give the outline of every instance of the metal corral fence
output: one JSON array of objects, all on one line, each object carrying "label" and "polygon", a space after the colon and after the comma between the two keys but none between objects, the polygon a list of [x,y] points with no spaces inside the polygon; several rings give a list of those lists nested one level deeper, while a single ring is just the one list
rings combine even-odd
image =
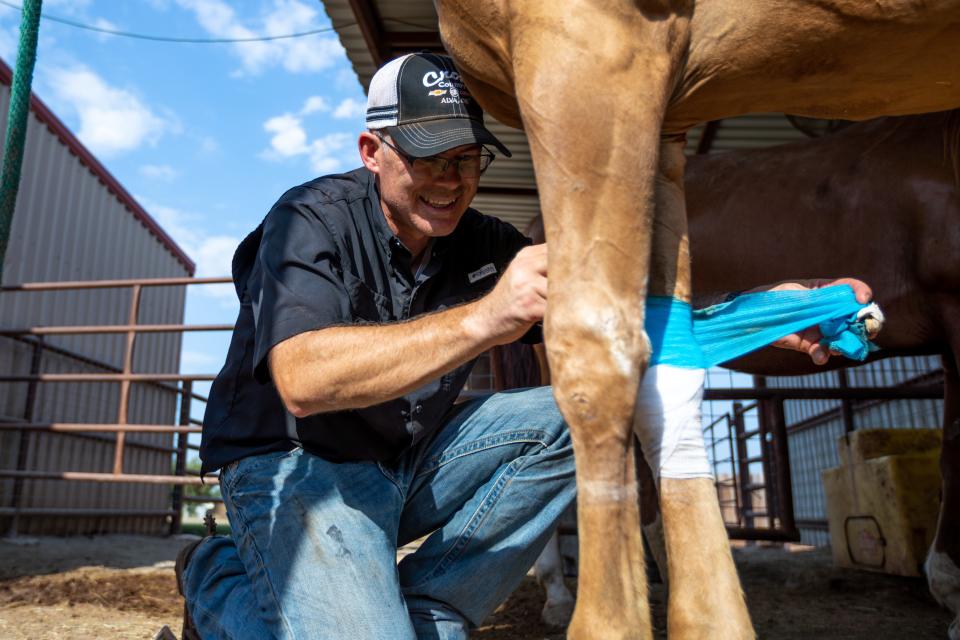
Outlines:
[{"label": "metal corral fence", "polygon": [[[184,496],[184,485],[216,484],[217,476],[200,476],[186,467],[189,456],[200,447],[189,442],[189,435],[201,433],[201,421],[192,418],[193,402],[207,403],[206,397],[194,391],[194,383],[213,380],[216,374],[189,374],[143,370],[157,364],[156,344],[148,344],[152,336],[179,336],[188,331],[233,331],[234,324],[189,325],[170,323],[142,323],[145,293],[151,290],[181,290],[188,285],[231,284],[231,278],[164,278],[32,283],[0,288],[0,295],[43,295],[58,292],[64,296],[55,304],[77,304],[111,291],[109,296],[96,298],[113,316],[126,306],[124,323],[47,326],[0,327],[0,484],[0,533],[88,534],[108,532],[179,533],[185,502],[222,503],[218,496]],[[494,385],[489,356],[481,358],[461,396],[467,398],[487,393]],[[180,341],[159,345],[179,353]],[[83,337],[83,341],[71,343],[68,337]]]},{"label": "metal corral fence", "polygon": [[[755,377],[718,368],[708,370],[703,416],[705,442],[713,469],[722,513],[730,536],[735,539],[828,544],[827,524],[820,471],[837,465],[836,438],[858,427],[913,427],[938,426],[942,415],[943,377],[937,358],[931,357],[885,359],[856,368],[800,377]],[[530,346],[510,345],[498,348],[493,358],[484,353],[471,376],[472,393],[539,384],[540,373]],[[575,534],[575,522],[561,526],[561,533]]]},{"label": "metal corral fence", "polygon": [[925,356],[879,360],[856,368],[796,377],[750,377],[717,369],[710,372],[704,407],[705,439],[716,477],[722,511],[731,537],[752,540],[796,541],[821,547],[830,544],[821,471],[839,464],[836,446],[837,438],[858,428],[913,428],[940,427],[942,420],[943,376],[938,357]]},{"label": "metal corral fence", "polygon": [[869,399],[813,400],[789,402],[784,409],[792,461],[791,477],[796,515],[800,528],[802,542],[818,546],[829,545],[824,492],[820,476],[821,470],[839,465],[836,441],[846,433],[857,429],[896,428],[941,428],[943,419],[943,371],[938,357],[919,356],[883,360],[845,371],[826,372],[800,378],[768,378],[768,385],[798,387],[827,385],[856,390],[872,387],[887,387],[895,389],[930,387],[940,392],[920,398]]},{"label": "metal corral fence", "polygon": [[[143,371],[144,359],[136,357],[151,335],[180,335],[186,331],[232,331],[233,325],[140,324],[144,293],[151,289],[231,282],[230,278],[196,278],[184,277],[24,284],[0,289],[3,293],[80,292],[127,290],[128,300],[125,324],[15,327],[0,327],[0,335],[17,345],[0,379],[0,386],[27,385],[19,417],[7,413],[0,418],[0,476],[1,520],[7,533],[51,532],[50,526],[38,527],[33,523],[52,520],[61,523],[59,533],[92,533],[118,530],[114,523],[140,521],[140,525],[118,529],[147,533],[179,532],[184,498],[182,485],[201,484],[200,477],[186,473],[187,455],[198,447],[188,442],[188,435],[202,431],[190,412],[193,401],[207,401],[192,389],[195,382],[212,380],[214,375]],[[53,343],[60,336],[94,336],[103,340],[122,340],[121,362],[103,361]],[[152,411],[150,405],[159,400],[169,411]],[[44,404],[66,388],[68,397]],[[113,406],[112,416],[103,410]],[[146,424],[144,417],[156,420]]]},{"label": "metal corral fence", "polygon": [[[104,523],[139,519],[151,524],[139,532],[176,532],[180,530],[185,485],[201,484],[201,478],[187,470],[188,454],[199,447],[188,442],[189,434],[202,432],[198,421],[191,418],[192,402],[207,400],[192,389],[195,382],[213,380],[214,374],[151,373],[138,366],[138,335],[180,335],[186,331],[232,331],[233,325],[140,324],[143,294],[147,289],[230,283],[231,278],[195,278],[191,277],[24,284],[0,289],[2,293],[129,291],[125,324],[10,327],[0,327],[0,337],[16,343],[0,385],[27,385],[19,416],[0,415],[0,521],[8,533],[31,532],[33,521],[54,519],[63,524],[60,533],[91,533],[114,529]],[[830,371],[798,378],[754,378],[711,369],[704,404],[705,439],[717,479],[717,491],[728,530],[732,538],[828,544],[825,508],[820,471],[837,465],[836,438],[859,427],[912,428],[938,426],[942,418],[943,376],[935,357],[885,359],[851,370]],[[122,357],[120,363],[105,362],[53,342],[62,335],[122,339]],[[478,364],[464,395],[472,395],[494,387],[495,369],[486,356]],[[143,416],[165,415],[141,408],[158,402],[174,410],[166,421],[144,422]],[[51,387],[69,387],[68,400],[43,404]],[[113,415],[88,411],[88,407],[115,406]],[[116,506],[119,492],[124,506]]]}]

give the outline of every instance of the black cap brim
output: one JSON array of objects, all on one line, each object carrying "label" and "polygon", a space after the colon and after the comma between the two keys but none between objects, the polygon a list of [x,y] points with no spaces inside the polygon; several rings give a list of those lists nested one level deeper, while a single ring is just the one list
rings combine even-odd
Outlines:
[{"label": "black cap brim", "polygon": [[384,128],[396,145],[406,153],[414,157],[423,157],[439,154],[459,146],[479,144],[484,145],[492,145],[506,157],[511,157],[511,152],[480,122],[471,118],[443,118],[399,125]]}]

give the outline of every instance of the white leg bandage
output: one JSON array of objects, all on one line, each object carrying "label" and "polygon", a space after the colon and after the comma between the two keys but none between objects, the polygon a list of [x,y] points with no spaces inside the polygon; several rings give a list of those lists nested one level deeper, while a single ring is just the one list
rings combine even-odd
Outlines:
[{"label": "white leg bandage", "polygon": [[701,408],[705,379],[705,369],[680,367],[664,364],[657,364],[649,368],[644,377],[639,390],[634,429],[640,440],[644,456],[650,465],[656,478],[664,477],[679,479],[713,477],[706,453],[701,424]]}]

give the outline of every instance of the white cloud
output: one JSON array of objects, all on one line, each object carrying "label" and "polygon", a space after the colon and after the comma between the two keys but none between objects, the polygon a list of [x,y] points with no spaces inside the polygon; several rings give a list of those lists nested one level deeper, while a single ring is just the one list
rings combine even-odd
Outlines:
[{"label": "white cloud", "polygon": [[156,165],[148,164],[140,167],[139,171],[144,177],[155,180],[169,182],[176,178],[179,174],[177,170],[168,165]]},{"label": "white cloud", "polygon": [[[196,262],[196,277],[209,277],[230,275],[233,255],[241,238],[224,234],[213,235],[200,230],[198,223],[202,217],[171,207],[165,206],[142,197],[136,197],[143,207],[155,218],[160,225],[187,254]],[[235,308],[238,303],[235,290],[232,284],[217,284],[191,287],[191,294],[195,288],[196,293],[219,300],[227,308]]]},{"label": "white cloud", "polygon": [[[114,31],[118,31],[120,29],[115,24],[104,18],[98,17],[93,23],[96,28]],[[106,33],[100,32],[96,34],[97,39],[101,42],[109,40],[116,36]]]},{"label": "white cloud", "polygon": [[284,114],[268,119],[264,124],[264,129],[269,133],[273,134],[270,140],[270,148],[263,152],[262,157],[273,161],[302,156],[308,157],[311,170],[319,174],[330,173],[343,168],[346,160],[344,151],[348,149],[350,144],[354,139],[354,135],[347,133],[333,133],[311,140],[298,117],[291,114]]},{"label": "white cloud", "polygon": [[366,104],[352,98],[345,98],[334,110],[332,114],[334,118],[343,119],[358,117],[366,113]]},{"label": "white cloud", "polygon": [[[240,238],[224,235],[208,236],[197,233],[198,241],[188,253],[195,261],[197,265],[197,276],[201,277],[208,276],[215,276],[230,275],[233,256],[240,242]],[[236,294],[232,284],[224,287],[228,292],[228,296],[231,300],[235,299]]]},{"label": "white cloud", "polygon": [[[230,5],[222,0],[176,0],[180,6],[194,13],[199,23],[211,36],[221,38],[249,38],[290,34],[320,28],[319,11],[312,5],[296,0],[274,0],[272,8],[261,16],[255,28],[244,24]],[[318,34],[304,37],[267,41],[242,42],[231,44],[231,51],[241,60],[241,74],[257,75],[270,68],[279,66],[291,73],[311,73],[330,68],[338,61],[345,59],[345,53],[336,36]]]},{"label": "white cloud", "polygon": [[77,135],[94,153],[106,156],[114,155],[135,149],[145,144],[154,145],[165,132],[178,130],[178,125],[172,117],[158,115],[132,92],[112,86],[90,69],[82,66],[75,66],[71,68],[53,68],[48,71],[45,79],[59,101],[76,112],[80,121],[80,129]]},{"label": "white cloud", "polygon": [[102,17],[98,17],[94,22],[94,26],[101,29],[118,30],[117,25],[110,21]]},{"label": "white cloud", "polygon": [[344,167],[344,154],[339,152],[346,149],[354,138],[351,134],[343,133],[333,133],[312,141],[310,148],[310,159],[311,169],[318,174],[328,174]]},{"label": "white cloud", "polygon": [[301,124],[300,119],[290,114],[285,114],[268,119],[264,124],[264,129],[273,135],[270,141],[271,150],[280,157],[289,157],[303,154],[308,152],[307,135]]},{"label": "white cloud", "polygon": [[303,107],[300,112],[301,115],[308,115],[317,112],[325,112],[330,110],[329,102],[322,96],[310,96],[305,102]]}]

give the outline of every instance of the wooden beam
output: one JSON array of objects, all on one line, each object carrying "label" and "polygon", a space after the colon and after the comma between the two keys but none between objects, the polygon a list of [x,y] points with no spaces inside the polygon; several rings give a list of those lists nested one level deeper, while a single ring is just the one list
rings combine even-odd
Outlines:
[{"label": "wooden beam", "polygon": [[441,40],[439,32],[433,31],[390,31],[384,33],[384,38],[395,55],[400,55],[407,52],[429,51],[435,53],[447,54]]},{"label": "wooden beam", "polygon": [[391,49],[385,35],[382,22],[372,0],[349,0],[349,4],[375,64],[378,68],[394,57],[394,53]]}]

